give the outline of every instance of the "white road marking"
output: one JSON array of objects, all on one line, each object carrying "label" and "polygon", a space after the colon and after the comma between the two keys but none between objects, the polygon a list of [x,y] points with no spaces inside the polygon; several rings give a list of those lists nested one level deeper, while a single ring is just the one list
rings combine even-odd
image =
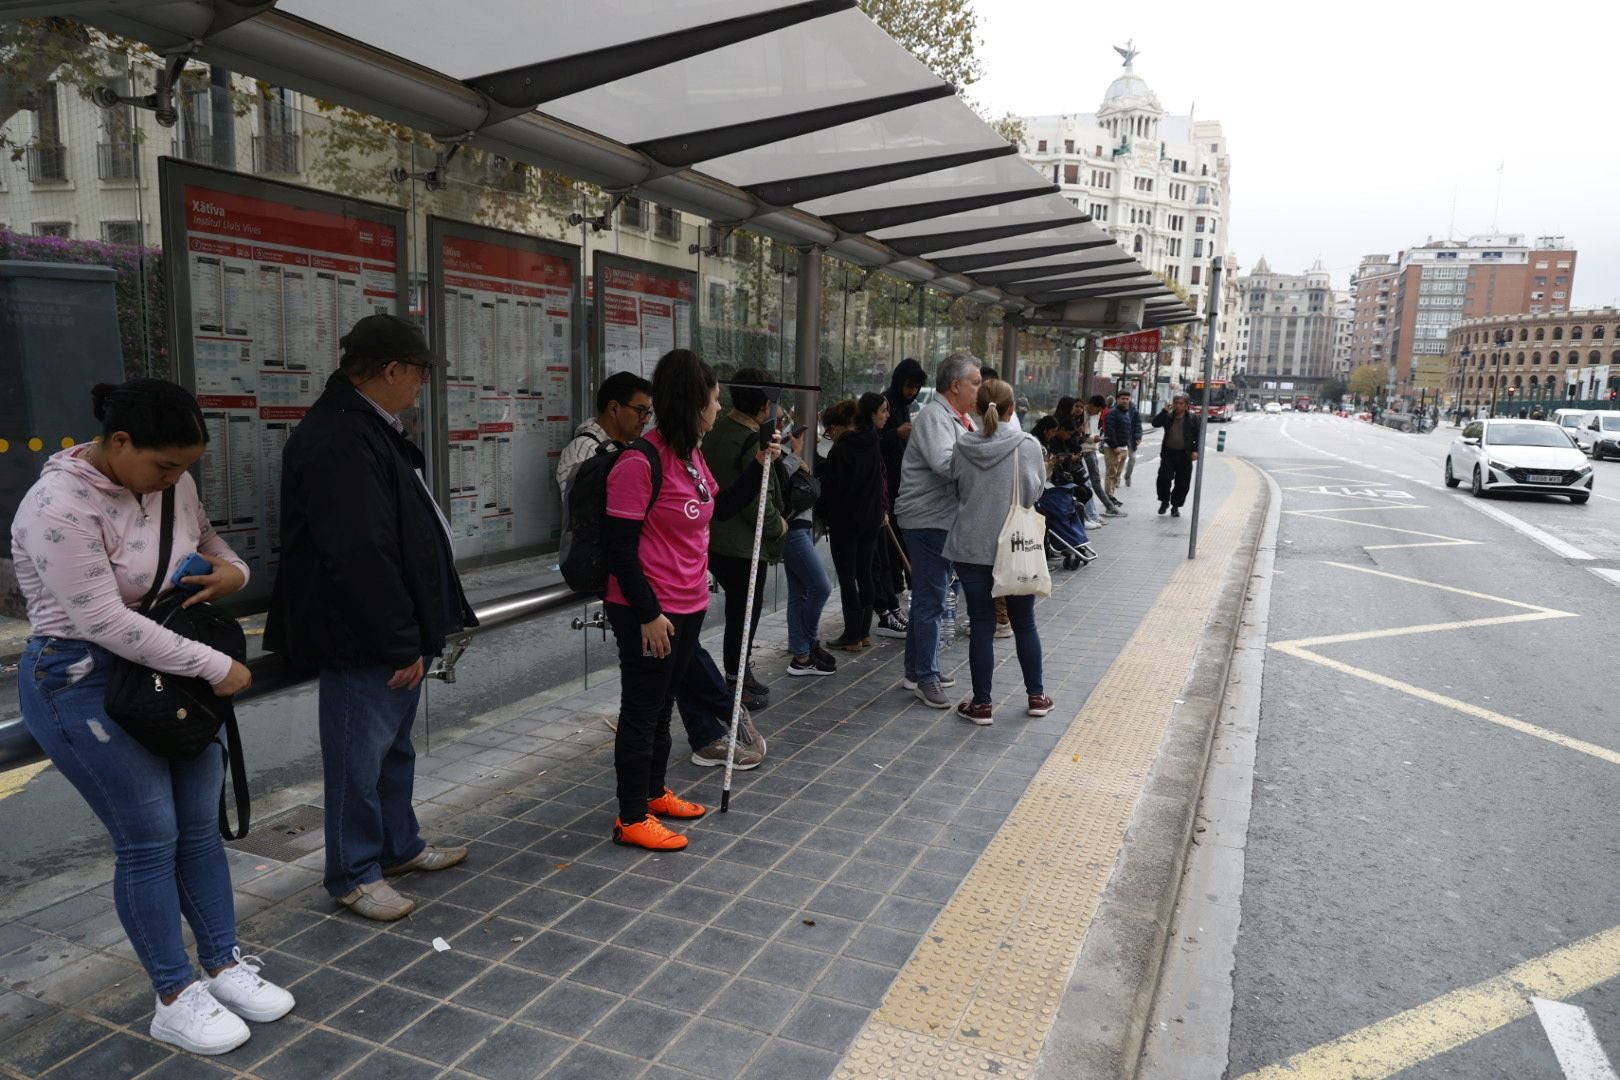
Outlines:
[{"label": "white road marking", "polygon": [[1620,1080],[1598,1040],[1592,1024],[1585,1010],[1578,1006],[1533,996],[1532,1004],[1567,1080]]},{"label": "white road marking", "polygon": [[1594,556],[1513,515],[1475,499],[1470,499],[1467,504],[1480,512],[1498,520],[1563,558],[1586,561],[1592,560]]},{"label": "white road marking", "polygon": [[1610,582],[1611,584],[1620,585],[1620,570],[1610,568],[1590,567],[1589,570],[1596,575]]}]

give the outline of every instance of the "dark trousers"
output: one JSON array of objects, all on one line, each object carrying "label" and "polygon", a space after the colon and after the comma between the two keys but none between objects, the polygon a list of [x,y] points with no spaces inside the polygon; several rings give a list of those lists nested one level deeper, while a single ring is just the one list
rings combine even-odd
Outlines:
[{"label": "dark trousers", "polygon": [[875,603],[875,590],[873,573],[875,553],[880,532],[859,533],[848,530],[835,530],[829,533],[829,545],[838,579],[845,626],[843,640],[863,636],[864,612],[872,611]]},{"label": "dark trousers", "polygon": [[1160,502],[1167,502],[1178,508],[1184,505],[1192,479],[1193,462],[1189,450],[1162,448],[1157,477],[1157,494]]},{"label": "dark trousers", "polygon": [[[741,677],[741,656],[744,625],[744,613],[750,559],[710,553],[710,568],[725,595],[725,622],[723,646],[723,659],[727,678]],[[750,642],[756,634],[762,611],[767,567],[762,559],[758,568],[749,634]]]},{"label": "dark trousers", "polygon": [[692,749],[699,750],[728,734],[733,698],[722,675],[708,651],[699,644],[694,646],[691,658],[682,678],[675,685],[675,695],[682,722]]},{"label": "dark trousers", "polygon": [[897,610],[899,606],[898,592],[904,587],[903,569],[894,545],[884,529],[878,531],[873,563],[873,605],[876,612],[885,613]]},{"label": "dark trousers", "polygon": [[615,741],[615,762],[620,821],[629,826],[646,818],[648,801],[663,793],[671,745],[670,722],[674,706],[676,687],[680,685],[697,643],[706,611],[685,615],[665,614],[674,627],[672,650],[663,659],[642,654],[640,621],[629,606],[607,603],[603,604],[618,645],[621,675],[621,702]]}]

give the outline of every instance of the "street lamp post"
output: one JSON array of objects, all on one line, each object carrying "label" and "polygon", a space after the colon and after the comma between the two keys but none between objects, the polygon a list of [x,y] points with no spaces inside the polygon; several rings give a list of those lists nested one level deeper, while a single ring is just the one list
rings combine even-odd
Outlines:
[{"label": "street lamp post", "polygon": [[1495,332],[1494,341],[1496,347],[1491,402],[1489,415],[1494,417],[1496,412],[1497,396],[1500,385],[1500,368],[1503,351],[1510,338],[1507,331],[1499,329]]}]

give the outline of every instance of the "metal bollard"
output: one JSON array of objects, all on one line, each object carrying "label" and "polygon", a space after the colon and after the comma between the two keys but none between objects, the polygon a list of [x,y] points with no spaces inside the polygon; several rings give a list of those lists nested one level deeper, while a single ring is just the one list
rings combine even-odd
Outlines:
[{"label": "metal bollard", "polygon": [[1225,448],[1227,432],[1223,429],[1217,434],[1217,452],[1223,452]]}]

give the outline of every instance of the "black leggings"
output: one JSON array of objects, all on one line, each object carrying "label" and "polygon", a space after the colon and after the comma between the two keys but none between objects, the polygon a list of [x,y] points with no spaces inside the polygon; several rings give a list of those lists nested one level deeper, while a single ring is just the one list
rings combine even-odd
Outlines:
[{"label": "black leggings", "polygon": [[834,530],[829,533],[829,544],[834,565],[839,581],[840,595],[845,625],[844,639],[862,634],[862,611],[873,609],[875,592],[873,573],[874,556],[880,532],[857,533],[847,530]]},{"label": "black leggings", "polygon": [[[741,656],[744,625],[744,612],[750,559],[711,553],[710,568],[725,595],[725,623],[723,645],[723,658],[725,673],[728,679],[741,678]],[[749,638],[751,642],[756,635],[762,611],[767,566],[762,559],[758,567]]]},{"label": "black leggings", "polygon": [[629,826],[646,818],[648,801],[663,793],[672,743],[670,729],[676,687],[680,685],[699,638],[706,611],[683,615],[665,614],[675,628],[671,652],[661,659],[643,655],[640,623],[632,608],[608,602],[603,605],[618,645],[621,674],[621,702],[614,748],[620,821]]}]

